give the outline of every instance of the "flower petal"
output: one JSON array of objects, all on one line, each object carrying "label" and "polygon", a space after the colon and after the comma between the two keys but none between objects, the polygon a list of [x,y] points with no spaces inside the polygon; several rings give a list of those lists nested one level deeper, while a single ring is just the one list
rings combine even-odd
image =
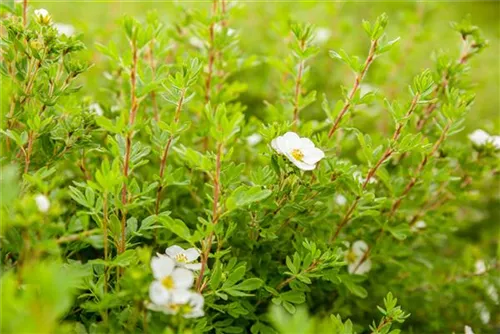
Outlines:
[{"label": "flower petal", "polygon": [[172,278],[174,282],[174,288],[177,289],[188,289],[193,285],[194,281],[194,276],[192,272],[190,270],[182,268],[176,268],[172,273]]},{"label": "flower petal", "polygon": [[283,150],[282,152],[279,146],[278,141],[279,137],[276,138],[271,141],[271,147],[279,154],[283,154]]},{"label": "flower petal", "polygon": [[309,165],[311,164],[307,164],[304,162],[299,161],[294,158],[290,153],[286,152],[285,154],[288,159],[297,167],[302,170],[307,170],[305,171],[312,170],[317,166],[315,164]]},{"label": "flower petal", "polygon": [[182,247],[175,245],[168,247],[165,252],[167,255],[173,258],[175,258],[175,256],[185,251],[184,250]]},{"label": "flower petal", "polygon": [[296,148],[302,149],[306,149],[313,148],[315,147],[315,145],[309,138],[303,137],[301,138],[300,139],[300,146]]},{"label": "flower petal", "polygon": [[369,248],[367,244],[362,240],[358,240],[354,242],[352,246],[352,250],[355,255],[360,257],[364,255],[364,254],[368,249]]},{"label": "flower petal", "polygon": [[300,148],[301,146],[301,139],[297,133],[293,132],[286,132],[282,137],[285,143],[286,143],[287,149]]},{"label": "flower petal", "polygon": [[306,163],[310,165],[316,164],[319,161],[325,157],[324,153],[321,149],[314,147],[310,148],[309,148],[302,150],[304,156],[302,160]]},{"label": "flower petal", "polygon": [[187,263],[189,264],[184,264],[184,268],[194,271],[200,271],[202,266],[201,263]]},{"label": "flower petal", "polygon": [[182,289],[175,289],[171,291],[171,303],[176,304],[185,304],[189,302],[191,297],[192,292],[188,290]]},{"label": "flower petal", "polygon": [[185,251],[184,252],[185,257],[186,255],[187,261],[187,262],[191,262],[195,260],[200,256],[200,252],[198,249],[194,248],[190,248]]},{"label": "flower petal", "polygon": [[155,279],[160,280],[165,277],[171,274],[175,266],[175,261],[170,258],[169,257],[164,255],[159,255],[161,256],[156,256],[152,258],[151,263],[152,272]]},{"label": "flower petal", "polygon": [[168,290],[165,289],[162,284],[158,281],[155,281],[151,283],[149,291],[149,296],[151,300],[153,303],[158,305],[162,305],[166,304],[169,300],[171,296]]},{"label": "flower petal", "polygon": [[355,273],[356,274],[362,275],[370,271],[372,266],[371,260],[369,259],[368,259],[362,263],[357,269]]}]

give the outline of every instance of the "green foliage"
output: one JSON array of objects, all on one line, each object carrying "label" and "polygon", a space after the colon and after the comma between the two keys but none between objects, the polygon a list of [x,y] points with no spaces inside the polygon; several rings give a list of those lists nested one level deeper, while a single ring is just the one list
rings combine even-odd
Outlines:
[{"label": "green foliage", "polygon": [[[467,324],[477,333],[489,333],[499,326],[498,229],[499,124],[489,120],[498,106],[497,54],[498,38],[489,28],[498,24],[498,3],[453,7],[438,3],[398,4],[390,8],[381,4],[235,3],[223,0],[208,3],[155,3],[159,11],[148,11],[146,2],[122,4],[124,13],[115,14],[115,3],[70,4],[76,8],[62,13],[65,4],[46,4],[54,11],[40,11],[37,3],[4,2],[1,6],[2,24],[0,72],[2,76],[0,179],[1,331],[8,333],[368,333],[377,334],[462,332]],[[464,11],[482,9],[484,21],[496,12],[494,23],[474,27]],[[67,31],[59,22],[67,18],[81,34]]]}]

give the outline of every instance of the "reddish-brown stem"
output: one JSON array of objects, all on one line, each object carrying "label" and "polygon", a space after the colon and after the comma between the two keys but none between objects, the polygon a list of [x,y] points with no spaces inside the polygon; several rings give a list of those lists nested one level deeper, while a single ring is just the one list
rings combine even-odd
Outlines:
[{"label": "reddish-brown stem", "polygon": [[410,180],[406,186],[402,193],[398,198],[393,204],[390,211],[389,216],[392,217],[400,206],[402,201],[406,195],[410,192],[417,182],[418,178],[424,169],[429,160],[435,153],[441,144],[445,139],[451,125],[450,121],[445,127],[442,132],[440,138],[436,142],[430,152],[426,154],[419,164],[416,171],[412,174],[414,175]]},{"label": "reddish-brown stem", "polygon": [[[171,135],[164,149],[161,160],[160,165],[160,172],[159,170],[160,182],[157,191],[157,195],[155,207],[155,214],[158,215],[159,211],[161,197],[161,193],[164,187],[163,182],[164,173],[166,166],[169,150],[171,146],[173,140],[173,136]],[[174,123],[177,124],[180,118],[180,113],[182,109],[182,104],[183,106],[186,91],[184,88],[181,92],[181,95],[177,104],[174,116]]]},{"label": "reddish-brown stem", "polygon": [[[394,151],[392,147],[398,140],[401,134],[402,130],[406,123],[406,121],[404,120],[397,124],[396,128],[391,139],[391,143],[389,146],[377,162],[369,171],[366,178],[362,184],[361,191],[365,190],[371,179],[376,173],[380,166],[391,157]],[[353,203],[349,208],[341,222],[330,239],[330,242],[334,242],[338,236],[343,227],[348,223],[361,198],[359,194]],[[421,95],[417,94],[413,98],[405,116],[405,119],[407,119],[411,116],[415,109]]]},{"label": "reddish-brown stem", "polygon": [[[107,192],[104,192],[103,197],[103,220],[102,229],[103,233],[104,255],[105,264],[104,269],[104,294],[106,294],[108,290],[108,267],[107,263],[109,251],[108,240],[108,197]],[[108,318],[108,314],[107,310],[104,310],[104,320],[106,324]]]},{"label": "reddish-brown stem", "polygon": [[25,174],[28,173],[29,168],[31,160],[31,155],[33,147],[34,139],[35,139],[34,136],[35,136],[33,131],[30,131],[28,135],[28,141],[27,148],[24,152],[23,150],[25,157],[25,165],[24,172]]},{"label": "reddish-brown stem", "polygon": [[375,58],[375,54],[378,43],[378,40],[372,40],[371,45],[368,56],[365,61],[364,65],[360,73],[356,75],[354,84],[347,98],[344,103],[343,107],[338,115],[335,120],[328,134],[328,138],[331,138],[340,125],[342,119],[351,106],[351,102],[357,91],[361,82],[366,74],[369,67]]},{"label": "reddish-brown stem", "polygon": [[[417,129],[418,131],[422,130],[425,125],[429,119],[432,113],[437,107],[437,101],[428,105],[424,111],[422,116],[417,123]],[[448,84],[449,78],[449,73],[445,72],[440,83],[435,89],[433,93],[433,98],[437,98],[440,92],[445,90]],[[469,59],[470,55],[466,39],[463,39],[463,45],[461,54],[458,60],[458,64],[465,64],[468,59]]]},{"label": "reddish-brown stem", "polygon": [[[130,44],[132,51],[132,64],[130,72],[130,96],[131,104],[129,116],[129,125],[133,127],[135,121],[138,108],[138,101],[136,93],[136,88],[138,56],[138,49],[135,40],[131,40]],[[132,143],[133,129],[130,129],[126,135],[125,152],[123,170],[124,181],[121,194],[121,200],[123,205],[125,206],[127,202],[127,188],[126,183],[128,179],[130,159]],[[122,211],[121,228],[121,232],[120,247],[118,247],[118,253],[124,253],[126,245],[125,237],[126,227],[126,211],[124,207]]]},{"label": "reddish-brown stem", "polygon": [[[216,163],[216,167],[214,176],[213,195],[212,218],[212,224],[214,227],[218,223],[219,217],[219,199],[221,190],[220,185],[220,180],[221,162],[223,147],[222,143],[217,144]],[[212,245],[214,234],[214,230],[212,229],[211,233],[204,243],[204,250],[201,259],[201,268],[200,273],[197,280],[196,285],[197,290],[201,293],[204,286],[202,286],[203,277],[207,266],[208,259]]]},{"label": "reddish-brown stem", "polygon": [[[298,125],[299,117],[299,105],[301,93],[301,84],[305,62],[306,61],[302,60],[299,63],[298,67],[298,71],[295,83],[294,97],[293,118],[293,124],[294,130],[296,130]],[[300,46],[301,50],[303,50],[305,46],[305,42],[306,41],[302,40],[300,42]]]},{"label": "reddish-brown stem", "polygon": [[[276,290],[278,291],[280,290],[288,284],[295,279],[296,279],[297,275],[294,275],[284,280],[276,286]],[[316,268],[320,261],[314,260],[309,267],[301,272],[301,274],[303,274],[311,271],[315,268]]]},{"label": "reddish-brown stem", "polygon": [[23,0],[23,14],[22,12],[23,26],[26,27],[27,25],[27,12],[28,4],[28,0]]},{"label": "reddish-brown stem", "polygon": [[[156,68],[154,58],[154,39],[150,41],[149,46],[149,52],[148,57],[150,64],[150,65],[152,72],[153,80],[155,79],[156,73]],[[155,121],[159,121],[159,117],[158,108],[156,97],[156,93],[157,92],[153,91],[150,93],[153,110],[153,116]]]}]

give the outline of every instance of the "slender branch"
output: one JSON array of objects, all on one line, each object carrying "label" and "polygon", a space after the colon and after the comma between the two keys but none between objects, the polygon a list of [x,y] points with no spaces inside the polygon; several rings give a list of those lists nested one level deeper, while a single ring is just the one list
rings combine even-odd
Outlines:
[{"label": "slender branch", "polygon": [[319,263],[321,263],[317,260],[314,260],[308,268],[300,272],[300,274],[294,275],[284,280],[277,285],[276,288],[277,291],[281,290],[281,289],[295,279],[298,275],[310,272],[311,271],[316,268]]},{"label": "slender branch", "polygon": [[[222,143],[217,144],[216,162],[216,166],[214,178],[213,195],[212,218],[212,224],[213,226],[217,225],[219,218],[219,199],[221,191],[220,182],[221,161],[223,149]],[[201,293],[204,287],[202,284],[204,273],[206,269],[209,255],[211,248],[213,240],[214,234],[214,230],[212,229],[211,233],[204,243],[204,251],[202,255],[201,262],[202,266],[196,284],[197,291]]]},{"label": "slender branch", "polygon": [[58,244],[65,243],[78,240],[98,233],[101,232],[101,229],[91,229],[93,230],[88,230],[81,233],[75,234],[70,235],[58,238],[56,241]]},{"label": "slender branch", "polygon": [[368,56],[365,61],[364,65],[360,73],[356,75],[354,84],[347,98],[344,103],[343,107],[334,122],[328,134],[328,138],[331,138],[340,125],[342,119],[351,106],[351,102],[356,93],[359,88],[360,84],[367,72],[369,67],[373,61],[375,57],[375,53],[378,45],[378,40],[373,40],[370,47]]},{"label": "slender branch", "polygon": [[[136,88],[138,56],[138,48],[135,39],[131,39],[130,45],[132,50],[132,64],[130,72],[130,87],[131,85],[130,94],[131,104],[129,118],[129,125],[132,126],[134,125],[138,108],[138,101],[136,93]],[[127,188],[126,183],[128,179],[133,131],[132,129],[128,131],[126,138],[126,143],[123,170],[124,181],[122,189],[121,198],[122,204],[125,206],[127,202]],[[126,212],[125,207],[122,211],[121,228],[121,232],[120,247],[118,247],[118,253],[124,253],[126,244],[125,240],[126,224]]]},{"label": "slender branch", "polygon": [[[154,39],[152,39],[149,44],[149,52],[148,56],[152,73],[153,80],[155,80],[156,74],[156,67],[154,59]],[[154,90],[150,93],[153,110],[153,114],[154,120],[158,122],[159,120],[159,115],[157,102],[156,97],[156,93]]]},{"label": "slender branch", "polygon": [[451,125],[450,121],[445,127],[442,132],[440,138],[436,142],[430,152],[424,156],[417,168],[417,170],[412,174],[414,175],[406,186],[402,193],[399,197],[393,204],[390,211],[389,216],[392,217],[395,213],[401,204],[401,203],[404,198],[411,190],[415,185],[419,177],[429,160],[435,153],[441,144],[445,139]]},{"label": "slender branch", "polygon": [[23,10],[22,15],[23,23],[23,27],[26,27],[27,25],[27,12],[28,4],[28,0],[23,0]]},{"label": "slender branch", "polygon": [[[299,105],[301,94],[301,84],[303,73],[305,63],[304,59],[299,62],[297,77],[296,78],[294,96],[293,120],[293,126],[295,130],[297,129],[299,118]],[[303,52],[305,45],[305,41],[301,39],[300,43],[300,47]]]},{"label": "slender branch", "polygon": [[[170,147],[173,140],[173,135],[171,135],[164,149],[160,164],[160,172],[159,170],[160,182],[157,191],[157,195],[155,207],[155,214],[158,215],[159,211],[161,197],[161,193],[164,187],[163,182],[164,173],[166,166],[167,159]],[[174,123],[177,124],[180,118],[180,114],[184,102],[186,90],[182,89],[180,97],[176,109],[174,117]]]},{"label": "slender branch", "polygon": [[[406,186],[403,192],[393,204],[389,213],[388,214],[388,221],[392,218],[400,206],[402,201],[405,197],[411,190],[414,186],[427,163],[430,160],[446,137],[448,131],[451,125],[451,122],[448,123],[443,130],[440,137],[436,142],[431,150],[422,160],[414,173],[414,177],[412,177],[410,181]],[[354,273],[358,269],[360,265],[366,261],[373,247],[369,247],[364,253],[360,261],[354,270]],[[440,205],[449,199],[445,196],[442,201],[438,201],[430,207],[432,209]],[[377,237],[374,244],[376,244],[382,236],[384,232],[384,228],[381,228]],[[410,226],[414,225],[418,219],[418,214],[410,221]]]},{"label": "slender branch", "polygon": [[[420,94],[416,94],[413,99],[407,111],[403,120],[398,123],[391,139],[391,142],[389,146],[377,162],[369,171],[366,178],[362,184],[361,191],[365,190],[371,179],[376,173],[380,166],[391,157],[394,152],[393,146],[396,144],[406,123],[406,121],[412,114],[416,108],[417,105],[420,98]],[[349,221],[356,208],[362,196],[358,195],[353,202],[344,216],[344,217],[332,236],[330,238],[330,243],[334,242],[340,233],[342,229]]]}]

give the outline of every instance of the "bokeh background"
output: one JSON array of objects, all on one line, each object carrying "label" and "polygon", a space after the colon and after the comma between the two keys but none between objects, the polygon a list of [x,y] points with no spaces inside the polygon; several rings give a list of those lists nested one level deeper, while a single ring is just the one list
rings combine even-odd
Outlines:
[{"label": "bokeh background", "polygon": [[[390,38],[401,36],[400,42],[392,51],[375,62],[364,82],[388,97],[397,97],[399,93],[405,92],[413,76],[424,69],[433,67],[433,55],[441,50],[459,56],[461,44],[459,36],[450,27],[450,21],[459,21],[467,16],[482,30],[491,45],[483,53],[470,61],[471,70],[470,77],[471,84],[476,86],[477,97],[473,111],[469,113],[463,137],[476,128],[481,128],[493,134],[500,133],[500,63],[498,59],[500,52],[500,1],[447,2],[375,1],[330,2],[326,1],[239,1],[237,9],[233,11],[230,26],[238,30],[241,38],[241,47],[245,54],[285,56],[289,51],[285,39],[289,20],[293,20],[312,23],[324,33],[321,52],[310,62],[311,72],[308,89],[318,91],[319,96],[324,92],[329,99],[340,99],[340,85],[351,85],[352,75],[345,65],[328,57],[328,50],[343,49],[362,58],[366,55],[369,41],[360,24],[363,19],[372,20],[385,11],[390,19],[387,33]],[[180,24],[179,7],[200,11],[209,11],[211,1],[32,1],[31,6],[47,8],[56,22],[72,24],[78,33],[83,33],[88,48],[86,57],[97,65],[84,77],[90,84],[83,87],[91,95],[107,94],[100,90],[99,82],[104,81],[101,74],[106,65],[104,56],[100,55],[94,46],[96,42],[106,44],[113,38],[119,46],[128,47],[118,39],[121,35],[119,20],[125,13],[143,19],[149,10],[157,10],[165,25]],[[263,100],[273,101],[280,73],[263,60],[260,65],[238,75],[238,80],[248,83],[248,90],[242,98],[248,106],[248,112],[265,117],[266,110]],[[325,118],[318,102],[301,114],[309,118]],[[387,117],[384,113],[371,110],[374,120]],[[370,127],[374,123],[363,117]]]}]

